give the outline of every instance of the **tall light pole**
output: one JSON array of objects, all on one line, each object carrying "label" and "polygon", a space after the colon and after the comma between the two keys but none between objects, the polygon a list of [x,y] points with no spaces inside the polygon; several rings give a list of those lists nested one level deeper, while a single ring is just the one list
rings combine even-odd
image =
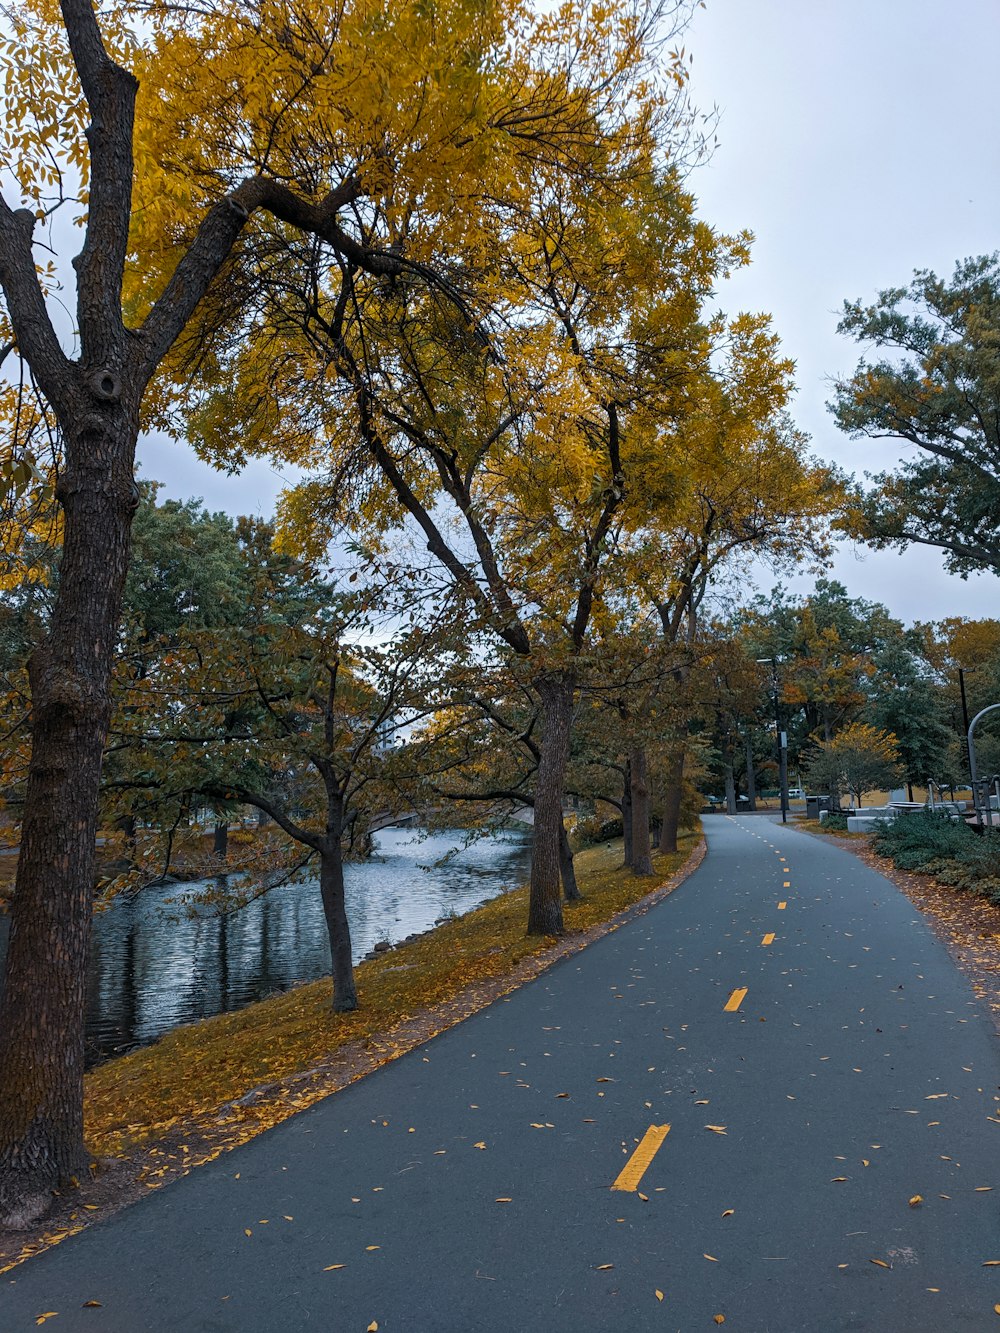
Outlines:
[{"label": "tall light pole", "polygon": [[771,668],[771,679],[779,763],[779,782],[782,824],[787,823],[788,799],[787,755],[787,731],[783,730],[781,724],[778,665],[780,660],[775,657],[756,659],[757,664],[769,664]]}]

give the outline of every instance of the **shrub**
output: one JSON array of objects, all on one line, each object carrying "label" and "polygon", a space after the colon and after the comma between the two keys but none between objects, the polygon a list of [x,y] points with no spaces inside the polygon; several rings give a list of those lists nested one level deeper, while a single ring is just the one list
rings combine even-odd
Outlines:
[{"label": "shrub", "polygon": [[822,822],[822,827],[824,831],[833,832],[848,832],[847,815],[839,811],[830,811]]},{"label": "shrub", "polygon": [[876,833],[872,845],[877,854],[888,857],[899,869],[929,873],[942,882],[1000,903],[1000,832],[988,831],[979,836],[965,825],[933,812],[927,811],[899,817]]},{"label": "shrub", "polygon": [[582,819],[576,819],[573,832],[580,847],[596,845],[623,836],[623,823],[621,817],[608,820],[604,820],[595,815]]}]

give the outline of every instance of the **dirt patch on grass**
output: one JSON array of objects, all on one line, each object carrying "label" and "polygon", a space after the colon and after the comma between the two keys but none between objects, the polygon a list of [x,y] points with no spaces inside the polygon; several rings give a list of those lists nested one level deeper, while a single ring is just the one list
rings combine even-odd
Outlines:
[{"label": "dirt patch on grass", "polygon": [[[889,859],[877,855],[871,850],[869,834],[823,834],[825,839],[856,855],[870,867],[890,880],[926,917],[930,925],[991,1015],[995,1026],[1000,1034],[1000,907],[961,889],[940,883],[930,875],[898,870]],[[799,822],[795,827],[804,832],[813,832],[811,828]]]},{"label": "dirt patch on grass", "polygon": [[659,903],[696,869],[705,855],[704,839],[688,833],[676,855],[654,856],[655,876],[637,877],[620,867],[621,841],[581,853],[576,860],[583,900],[564,906],[568,934],[556,939],[524,936],[528,890],[506,893],[470,913],[357,968],[362,1008],[353,1014],[335,1015],[330,1011],[330,981],[312,983],[239,1011],[179,1028],[153,1045],[101,1065],[87,1076],[86,1112],[87,1138],[95,1157],[90,1178],[59,1197],[43,1225],[31,1232],[0,1231],[0,1273],[241,1144],[419,1046]]}]

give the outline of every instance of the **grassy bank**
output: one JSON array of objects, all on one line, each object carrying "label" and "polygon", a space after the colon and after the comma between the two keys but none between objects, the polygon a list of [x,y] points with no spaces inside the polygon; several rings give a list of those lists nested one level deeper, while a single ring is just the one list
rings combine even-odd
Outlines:
[{"label": "grassy bank", "polygon": [[[262,1085],[272,1085],[312,1066],[343,1048],[361,1043],[377,1049],[400,1023],[419,1011],[452,1000],[473,983],[505,978],[523,961],[552,947],[552,939],[524,936],[528,889],[522,888],[502,896],[408,944],[357,967],[361,1008],[353,1014],[335,1015],[330,1011],[330,980],[309,984],[236,1012],[177,1029],[153,1045],[105,1063],[88,1074],[86,1084],[87,1140],[96,1156],[122,1155],[197,1122],[204,1130],[204,1118]],[[676,855],[654,857],[655,875],[638,878],[621,868],[622,842],[583,851],[575,859],[583,901],[564,905],[567,931],[580,933],[604,922],[653,890],[679,868],[697,843],[697,834],[688,833]],[[398,1054],[388,1042],[385,1058]]]}]

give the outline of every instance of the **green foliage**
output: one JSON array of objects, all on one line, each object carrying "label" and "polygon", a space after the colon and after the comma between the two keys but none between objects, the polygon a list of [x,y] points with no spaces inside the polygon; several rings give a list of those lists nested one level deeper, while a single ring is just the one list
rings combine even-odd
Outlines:
[{"label": "green foliage", "polygon": [[973,892],[1000,904],[1000,832],[986,832],[980,836],[964,825],[938,813],[926,811],[900,817],[877,832],[873,839],[873,849],[880,855],[889,857],[899,869],[933,874],[939,881]]},{"label": "green foliage", "polygon": [[874,304],[847,303],[839,331],[886,353],[885,360],[860,361],[852,378],[839,382],[831,408],[841,428],[853,437],[893,438],[918,447],[896,469],[876,476],[876,489],[856,493],[842,525],[873,545],[906,547],[911,541],[943,548],[948,568],[963,575],[985,568],[1000,573],[1000,545],[996,517],[1000,510],[1000,417],[996,411],[1000,385],[1000,258],[997,254],[961,261],[949,283],[929,271],[917,271],[910,286],[881,292]]},{"label": "green foliage", "polygon": [[834,832],[839,833],[848,831],[847,814],[839,811],[830,811],[822,822],[822,828],[824,832]]}]

